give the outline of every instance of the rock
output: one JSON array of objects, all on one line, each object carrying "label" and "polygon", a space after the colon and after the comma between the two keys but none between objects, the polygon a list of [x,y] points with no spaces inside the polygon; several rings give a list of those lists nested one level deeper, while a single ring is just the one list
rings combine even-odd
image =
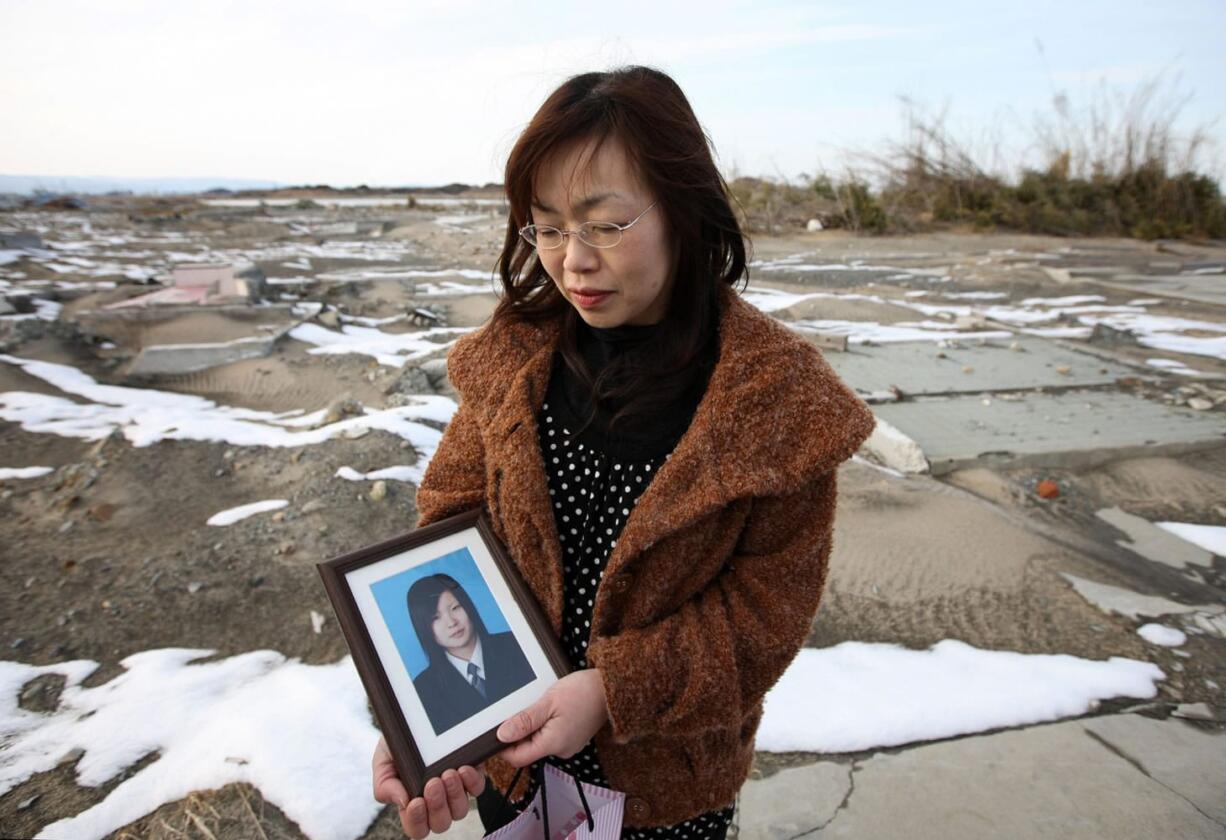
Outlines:
[{"label": "rock", "polygon": [[343,432],[343,436],[348,439],[354,440],[359,439],[368,434],[370,430],[369,427],[361,426],[355,426],[347,429]]},{"label": "rock", "polygon": [[322,325],[332,328],[339,328],[339,317],[337,312],[333,310],[327,310],[321,312],[316,316],[316,320]]},{"label": "rock", "polygon": [[1038,482],[1036,486],[1036,492],[1041,498],[1049,500],[1059,498],[1060,494],[1059,486],[1053,481],[1049,479],[1045,479]]},{"label": "rock", "polygon": [[1195,397],[1188,399],[1187,404],[1190,408],[1202,411],[1211,409],[1214,405],[1214,401],[1201,397]]},{"label": "rock", "polygon": [[1089,341],[1092,344],[1108,346],[1137,346],[1138,342],[1134,335],[1124,330],[1119,330],[1102,323],[1098,323],[1093,326]]},{"label": "rock", "polygon": [[106,523],[111,519],[116,509],[115,505],[108,503],[100,503],[90,507],[87,511],[87,515],[91,518],[100,523]]},{"label": "rock", "polygon": [[1071,367],[1067,365],[1060,365],[1055,367],[1056,373],[1063,376],[1067,376],[1071,375]]},{"label": "rock", "polygon": [[809,232],[818,232],[824,229],[822,223],[818,218],[810,218],[806,225],[806,230]]},{"label": "rock", "polygon": [[413,366],[406,366],[392,383],[383,392],[388,395],[398,394],[403,395],[430,394],[434,393],[434,387],[428,375],[421,367]]},{"label": "rock", "polygon": [[59,706],[61,694],[66,682],[65,677],[59,674],[42,674],[30,680],[22,686],[19,696],[19,708],[33,712],[50,713],[55,711]]},{"label": "rock", "polygon": [[189,593],[194,594],[201,590],[203,587],[203,583],[196,581],[194,581],[188,584],[187,589]]},{"label": "rock", "polygon": [[954,318],[955,326],[960,329],[971,330],[984,329],[987,325],[987,321],[982,315],[961,315]]},{"label": "rock", "polygon": [[325,426],[337,422],[346,417],[353,416],[361,416],[363,413],[361,404],[348,394],[342,394],[330,403],[326,409],[320,426]]},{"label": "rock", "polygon": [[314,610],[310,610],[310,617],[311,623],[314,633],[319,634],[326,620],[325,616]]},{"label": "rock", "polygon": [[324,509],[326,506],[322,500],[318,499],[312,499],[304,504],[300,510],[301,515],[306,515],[317,512]]},{"label": "rock", "polygon": [[387,489],[386,482],[382,480],[379,480],[374,482],[369,493],[370,500],[378,502],[381,501],[387,496]]},{"label": "rock", "polygon": [[423,362],[419,367],[426,375],[432,387],[438,387],[440,382],[446,379],[447,375],[447,366],[445,358],[437,358]]}]

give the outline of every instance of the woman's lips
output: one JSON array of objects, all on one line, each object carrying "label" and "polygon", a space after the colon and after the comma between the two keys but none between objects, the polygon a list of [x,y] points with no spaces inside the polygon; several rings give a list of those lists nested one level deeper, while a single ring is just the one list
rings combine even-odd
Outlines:
[{"label": "woman's lips", "polygon": [[459,638],[464,635],[464,631],[462,629],[457,631],[449,636],[452,638]]},{"label": "woman's lips", "polygon": [[613,293],[611,292],[602,292],[594,294],[584,294],[577,291],[572,291],[572,296],[579,305],[585,308],[589,308],[598,305]]}]

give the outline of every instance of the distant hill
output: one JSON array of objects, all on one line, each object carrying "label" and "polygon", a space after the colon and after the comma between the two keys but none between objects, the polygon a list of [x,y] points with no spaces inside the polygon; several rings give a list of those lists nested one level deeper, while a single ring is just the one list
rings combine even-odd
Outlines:
[{"label": "distant hill", "polygon": [[215,189],[230,190],[255,190],[276,189],[284,185],[271,181],[215,177],[134,177],[130,178],[114,177],[43,175],[12,175],[0,174],[0,193],[31,194],[37,192],[100,194],[116,192],[129,192],[139,194],[178,193],[200,193]]}]

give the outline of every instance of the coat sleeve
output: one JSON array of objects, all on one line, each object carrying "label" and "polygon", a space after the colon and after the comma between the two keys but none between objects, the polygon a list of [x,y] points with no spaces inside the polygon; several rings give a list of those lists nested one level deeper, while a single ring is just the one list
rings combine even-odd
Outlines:
[{"label": "coat sleeve", "polygon": [[417,527],[421,527],[464,511],[481,506],[485,498],[486,474],[484,450],[473,407],[467,402],[462,402],[446,428],[417,489],[416,504],[419,516]]},{"label": "coat sleeve", "polygon": [[719,575],[675,612],[652,624],[594,640],[586,653],[590,666],[601,668],[614,741],[622,742],[653,735],[681,735],[738,725],[774,685],[801,648],[810,631],[825,584],[830,552],[836,494],[836,473],[833,467],[790,494],[755,498],[737,545]]}]

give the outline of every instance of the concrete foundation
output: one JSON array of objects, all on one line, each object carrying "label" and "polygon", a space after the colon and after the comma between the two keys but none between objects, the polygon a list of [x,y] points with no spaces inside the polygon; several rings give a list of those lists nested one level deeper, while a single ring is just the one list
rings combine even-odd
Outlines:
[{"label": "concrete foundation", "polygon": [[828,355],[827,360],[836,371],[863,396],[893,400],[891,389],[896,387],[905,395],[973,393],[1041,388],[1062,388],[1111,384],[1123,377],[1137,375],[1135,369],[1038,338],[1020,338],[1012,342],[1001,341],[978,346],[971,344],[942,348],[930,342],[897,343],[878,346],[852,346],[845,353]]},{"label": "concrete foundation", "polygon": [[1014,464],[1088,466],[1127,456],[1184,452],[1226,445],[1226,418],[1219,414],[1169,407],[1126,393],[1076,391],[1057,394],[1028,394],[1007,400],[997,397],[957,397],[875,405],[874,412],[919,445],[934,474],[998,459]]}]

